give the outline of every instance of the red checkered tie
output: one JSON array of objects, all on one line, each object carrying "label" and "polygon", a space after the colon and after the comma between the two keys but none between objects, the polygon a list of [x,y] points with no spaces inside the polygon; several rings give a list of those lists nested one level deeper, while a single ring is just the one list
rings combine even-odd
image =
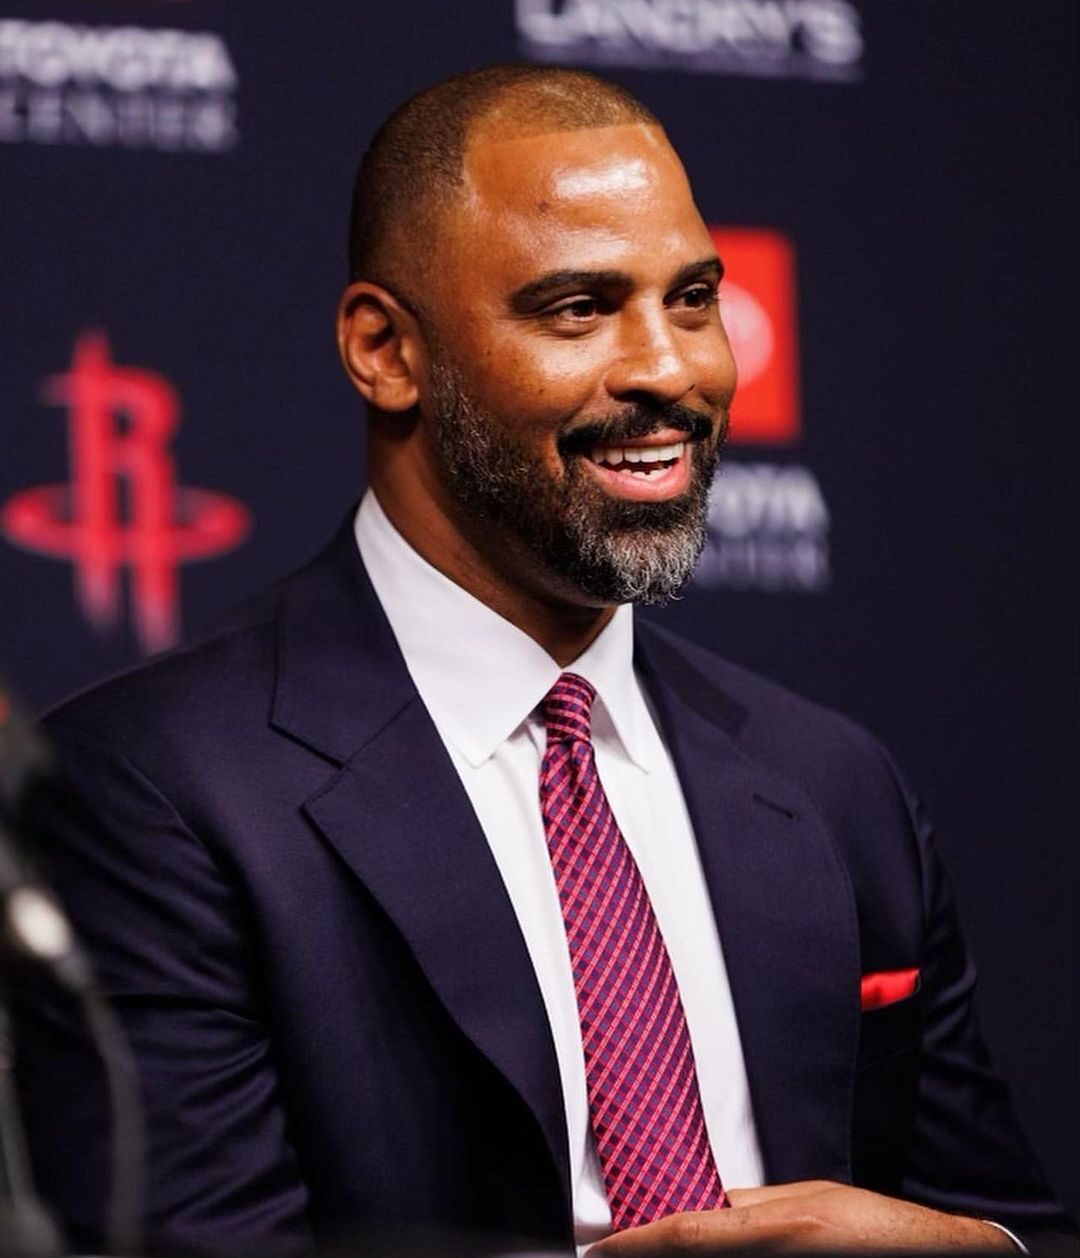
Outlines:
[{"label": "red checkered tie", "polygon": [[705,1129],[692,1048],[674,972],[639,871],[611,811],[596,770],[591,737],[591,709],[596,692],[589,682],[574,673],[563,673],[542,704],[548,739],[540,776],[541,808],[568,940],[583,1042],[590,1116],[614,1227],[620,1230],[678,1212],[722,1207],[726,1202]]}]

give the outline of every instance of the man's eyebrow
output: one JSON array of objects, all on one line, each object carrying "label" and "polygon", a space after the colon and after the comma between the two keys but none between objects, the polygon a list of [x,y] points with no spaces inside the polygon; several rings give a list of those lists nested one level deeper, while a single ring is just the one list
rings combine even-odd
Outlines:
[{"label": "man's eyebrow", "polygon": [[515,290],[509,297],[509,306],[516,313],[528,313],[545,299],[567,291],[603,288],[632,287],[632,279],[627,273],[615,270],[572,270],[568,269],[546,273]]},{"label": "man's eyebrow", "polygon": [[[564,292],[602,288],[630,288],[633,284],[632,277],[626,272],[615,270],[567,270],[549,272],[523,285],[510,294],[508,302],[511,311],[520,314],[530,313],[543,301]],[[718,257],[712,256],[685,265],[676,273],[670,288],[677,288],[689,282],[705,279],[718,283],[722,277],[724,268]]]},{"label": "man's eyebrow", "polygon": [[708,280],[714,283],[719,283],[724,274],[724,265],[718,256],[714,255],[683,266],[677,274],[672,284],[672,288],[677,288],[695,280]]}]

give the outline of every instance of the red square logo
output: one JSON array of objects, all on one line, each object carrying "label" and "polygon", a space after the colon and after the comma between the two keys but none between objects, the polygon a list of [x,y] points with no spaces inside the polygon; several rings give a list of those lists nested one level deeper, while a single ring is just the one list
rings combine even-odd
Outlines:
[{"label": "red square logo", "polygon": [[740,376],[731,414],[731,441],[750,444],[775,444],[796,442],[801,432],[797,370],[798,366],[794,252],[791,242],[783,234],[768,229],[713,227],[709,231],[726,271],[720,289],[720,311]]}]

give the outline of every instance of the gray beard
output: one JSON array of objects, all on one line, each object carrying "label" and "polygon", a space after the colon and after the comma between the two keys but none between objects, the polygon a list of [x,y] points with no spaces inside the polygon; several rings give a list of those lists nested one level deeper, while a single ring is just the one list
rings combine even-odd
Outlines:
[{"label": "gray beard", "polygon": [[[720,443],[708,437],[691,445],[691,480],[686,494],[665,502],[635,502],[609,497],[581,464],[584,455],[569,456],[564,477],[557,482],[528,449],[510,436],[513,427],[476,407],[463,390],[453,367],[439,360],[432,365],[432,398],[435,415],[436,450],[452,492],[478,537],[493,526],[503,528],[546,566],[599,604],[663,603],[674,599],[691,576],[705,541],[709,490],[718,460]],[[665,427],[700,433],[703,418],[687,408],[676,406],[649,410],[633,408],[605,427],[612,433],[607,445]]]}]

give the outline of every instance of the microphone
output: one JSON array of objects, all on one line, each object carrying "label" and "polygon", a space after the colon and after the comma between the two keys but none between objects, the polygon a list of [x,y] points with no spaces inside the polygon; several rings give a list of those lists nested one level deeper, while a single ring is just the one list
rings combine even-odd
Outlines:
[{"label": "microphone", "polygon": [[[106,1233],[109,1251],[120,1256],[140,1252],[144,1138],[136,1068],[118,1020],[96,982],[95,975],[54,892],[32,876],[23,853],[24,817],[32,793],[55,788],[54,758],[48,744],[16,704],[0,678],[0,941],[45,971],[76,1000],[104,1070],[112,1117],[113,1145]],[[13,1197],[15,1184],[22,1185],[17,1204],[23,1216],[35,1222],[45,1217],[33,1197],[29,1167],[15,1117],[17,1107],[8,1099],[0,1061],[0,1163],[8,1161],[6,1180]],[[24,1253],[46,1256],[56,1252],[55,1235],[45,1228],[32,1246],[29,1227],[23,1231]],[[4,1038],[6,1016],[0,1002],[0,1046]]]},{"label": "microphone", "polygon": [[46,779],[53,767],[52,753],[27,716],[18,708],[0,678],[0,913],[6,942],[21,955],[48,968],[61,985],[78,995],[92,987],[92,972],[75,939],[75,935],[55,895],[31,876],[13,831],[17,826],[16,820],[29,793]]}]

